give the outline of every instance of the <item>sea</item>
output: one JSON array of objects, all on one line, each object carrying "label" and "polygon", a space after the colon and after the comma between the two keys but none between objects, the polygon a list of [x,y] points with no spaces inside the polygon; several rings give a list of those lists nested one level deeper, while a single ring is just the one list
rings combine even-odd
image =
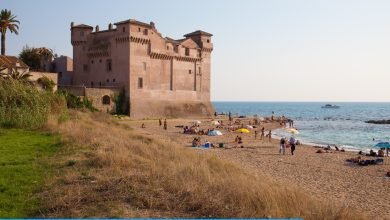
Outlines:
[{"label": "sea", "polygon": [[[299,134],[293,135],[303,143],[322,146],[335,145],[346,150],[353,151],[361,151],[368,152],[370,149],[377,150],[374,146],[379,142],[386,141],[390,141],[390,125],[370,124],[366,123],[367,120],[375,120],[390,119],[390,103],[346,102],[335,102],[331,103],[317,102],[213,102],[214,107],[218,113],[226,113],[230,112],[235,116],[245,116],[250,117],[254,116],[263,117],[271,117],[272,112],[274,116],[284,116],[294,120],[294,127],[298,129]],[[292,135],[284,129],[278,129],[273,131],[274,137],[288,137]],[[330,104],[340,106],[340,108],[321,108],[326,104]]]}]

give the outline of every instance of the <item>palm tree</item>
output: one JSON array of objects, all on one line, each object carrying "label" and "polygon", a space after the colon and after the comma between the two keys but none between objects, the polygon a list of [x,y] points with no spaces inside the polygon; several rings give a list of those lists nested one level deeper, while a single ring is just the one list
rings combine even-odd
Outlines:
[{"label": "palm tree", "polygon": [[[30,71],[19,71],[19,69],[15,67],[13,67],[7,68],[1,65],[0,66],[0,78],[7,80],[15,80],[23,82],[28,83],[30,82],[29,77],[33,76],[28,72]],[[4,71],[5,70],[7,71]]]},{"label": "palm tree", "polygon": [[14,34],[18,35],[18,31],[19,27],[18,24],[20,23],[17,19],[16,21],[16,16],[12,14],[10,10],[5,9],[0,11],[0,20],[1,40],[1,55],[5,55],[5,44],[6,34],[7,30],[10,30],[11,33],[16,33]]}]

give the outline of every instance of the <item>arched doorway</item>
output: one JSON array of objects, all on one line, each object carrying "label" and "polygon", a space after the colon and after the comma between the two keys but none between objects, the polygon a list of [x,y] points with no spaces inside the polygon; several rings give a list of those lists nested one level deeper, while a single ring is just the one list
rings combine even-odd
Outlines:
[{"label": "arched doorway", "polygon": [[107,95],[106,95],[102,97],[102,104],[105,105],[110,105],[111,100],[109,96]]}]

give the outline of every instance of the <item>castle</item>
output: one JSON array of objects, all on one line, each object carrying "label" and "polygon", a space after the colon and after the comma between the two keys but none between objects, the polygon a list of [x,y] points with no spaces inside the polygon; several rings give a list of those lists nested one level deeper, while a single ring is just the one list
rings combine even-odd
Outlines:
[{"label": "castle", "polygon": [[107,30],[100,30],[98,25],[93,31],[93,27],[83,24],[75,25],[71,22],[71,42],[73,46],[73,67],[72,86],[80,86],[101,92],[94,92],[95,96],[94,102],[110,111],[113,104],[109,97],[113,94],[104,94],[124,88],[126,99],[126,107],[131,117],[139,118],[164,116],[169,117],[196,116],[208,116],[215,113],[210,101],[210,86],[211,54],[213,47],[211,40],[212,34],[200,30],[184,35],[183,39],[175,40],[171,38],[162,36],[157,30],[153,22],[145,23],[131,19],[115,23],[115,28],[110,23]]}]

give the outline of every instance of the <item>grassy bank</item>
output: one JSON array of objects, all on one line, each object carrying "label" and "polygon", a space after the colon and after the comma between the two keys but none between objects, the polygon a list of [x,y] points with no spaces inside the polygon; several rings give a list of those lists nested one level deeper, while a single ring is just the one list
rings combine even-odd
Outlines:
[{"label": "grassy bank", "polygon": [[50,173],[50,168],[48,164],[49,159],[60,146],[59,137],[44,133],[35,131],[28,131],[17,129],[0,129],[0,218],[11,217],[25,217],[33,215],[40,205],[40,201],[38,197],[34,196],[34,192],[40,189],[46,176]]},{"label": "grassy bank", "polygon": [[134,131],[117,124],[102,114],[89,114],[77,112],[73,114],[74,119],[58,125],[52,124],[51,129],[62,134],[66,145],[67,153],[56,159],[58,169],[56,178],[47,183],[47,190],[40,196],[46,200],[42,215],[46,217],[199,217],[300,217],[307,219],[365,219],[349,209],[334,206],[327,202],[319,200],[302,192],[302,190],[277,184],[268,177],[251,173],[217,158],[205,155],[201,155],[177,145],[173,142],[165,143],[138,134]]}]

